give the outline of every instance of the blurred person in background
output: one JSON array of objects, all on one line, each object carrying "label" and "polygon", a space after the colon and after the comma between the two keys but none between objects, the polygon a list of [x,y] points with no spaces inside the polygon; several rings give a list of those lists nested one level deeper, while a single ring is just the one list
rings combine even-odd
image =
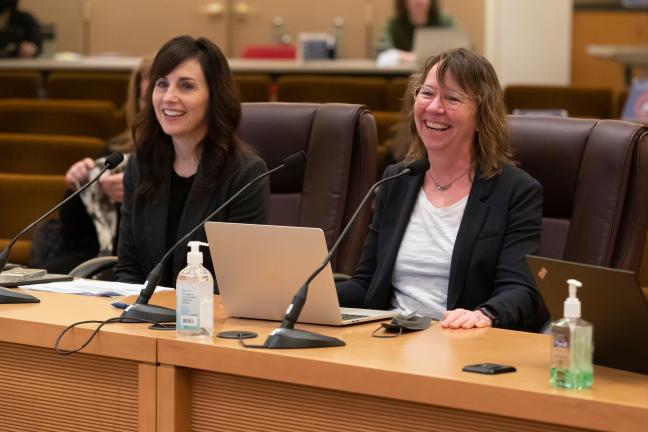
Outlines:
[{"label": "blurred person in background", "polygon": [[452,18],[442,13],[436,0],[395,0],[396,15],[387,22],[382,36],[378,44],[379,62],[397,63],[402,62],[412,62],[416,60],[413,51],[413,42],[416,27],[450,27],[454,25]]},{"label": "blurred person in background", "polygon": [[[148,84],[148,76],[153,56],[144,58],[138,67],[131,75],[125,109],[127,128],[120,134],[108,140],[98,159],[85,158],[73,164],[68,170],[65,177],[68,188],[67,196],[98,174],[103,165],[104,156],[116,151],[124,154],[125,160],[120,166],[103,175],[101,179],[60,209],[60,230],[56,233],[58,237],[51,238],[49,246],[47,240],[37,240],[34,246],[30,265],[34,267],[45,267],[49,272],[65,274],[83,262],[97,256],[116,254],[117,239],[120,205],[123,199],[123,172],[127,160],[133,149],[132,127],[138,114],[146,105],[145,95]],[[58,240],[59,244],[50,244]]]},{"label": "blurred person in background", "polygon": [[39,24],[35,18],[29,13],[18,10],[18,0],[0,0],[0,57],[10,57],[29,58],[36,57],[42,51],[42,37]]}]

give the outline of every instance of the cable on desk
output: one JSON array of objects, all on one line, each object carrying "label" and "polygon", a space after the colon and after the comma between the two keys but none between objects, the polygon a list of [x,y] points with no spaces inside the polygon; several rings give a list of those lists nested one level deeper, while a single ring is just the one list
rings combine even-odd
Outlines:
[{"label": "cable on desk", "polygon": [[[80,351],[90,344],[90,343],[96,336],[102,327],[107,324],[114,323],[147,323],[152,324],[159,328],[163,328],[170,327],[175,328],[175,324],[171,325],[143,319],[135,318],[129,318],[115,317],[103,321],[95,320],[80,321],[72,324],[65,328],[57,338],[55,342],[54,348],[56,352],[61,355],[69,355]],[[61,341],[65,334],[77,326],[82,325],[83,324],[99,324],[87,340],[79,347],[72,350],[66,350],[59,347]]]}]

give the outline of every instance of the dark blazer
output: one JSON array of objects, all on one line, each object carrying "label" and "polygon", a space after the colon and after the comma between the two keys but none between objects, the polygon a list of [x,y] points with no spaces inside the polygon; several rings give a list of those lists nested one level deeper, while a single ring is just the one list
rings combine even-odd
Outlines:
[{"label": "dark blazer", "polygon": [[[123,282],[143,283],[150,272],[166,252],[166,235],[170,190],[170,181],[166,182],[157,198],[151,201],[133,200],[133,193],[139,181],[139,164],[134,156],[129,159],[124,178],[124,198],[121,209],[118,254],[119,259],[115,269],[116,280]],[[267,171],[264,161],[254,154],[243,160],[229,175],[224,175],[218,184],[206,192],[200,193],[195,190],[201,183],[200,171],[196,175],[179,223],[177,241],[253,178]],[[213,217],[211,221],[220,221],[250,223],[266,223],[271,195],[267,178],[258,182],[241,195],[220,213]],[[179,247],[172,258],[173,262],[173,280],[165,282],[174,287],[177,275],[186,265],[187,247]],[[203,265],[213,273],[213,264],[208,250],[203,248]],[[191,240],[206,241],[205,231],[202,227],[192,236]]]},{"label": "dark blazer", "polygon": [[[470,310],[486,305],[497,313],[500,319],[499,327],[519,329],[536,330],[549,318],[543,306],[525,259],[526,254],[538,253],[542,223],[542,189],[539,183],[525,172],[508,164],[499,175],[487,180],[482,179],[478,173],[474,179],[457,236],[451,262],[447,304],[448,310],[463,308]],[[374,212],[358,267],[351,280],[337,284],[338,297],[342,306],[390,309],[393,295],[391,280],[396,257],[425,175],[405,176],[383,185],[377,193]],[[398,173],[399,165],[391,165],[386,170],[385,177]]]}]

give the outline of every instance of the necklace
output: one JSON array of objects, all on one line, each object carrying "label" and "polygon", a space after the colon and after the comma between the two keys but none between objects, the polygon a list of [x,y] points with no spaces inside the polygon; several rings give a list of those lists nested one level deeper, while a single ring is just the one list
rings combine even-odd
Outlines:
[{"label": "necklace", "polygon": [[438,191],[443,192],[447,191],[453,184],[466,175],[467,175],[470,170],[471,169],[469,169],[453,180],[446,184],[439,184],[432,176],[428,171],[428,173],[430,177],[433,182],[435,187]]}]

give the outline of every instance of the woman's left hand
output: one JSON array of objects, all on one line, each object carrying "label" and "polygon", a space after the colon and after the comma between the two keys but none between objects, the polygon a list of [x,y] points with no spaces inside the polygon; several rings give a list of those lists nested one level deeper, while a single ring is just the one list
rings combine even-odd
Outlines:
[{"label": "woman's left hand", "polygon": [[492,326],[492,321],[479,310],[470,311],[465,309],[456,309],[454,310],[444,312],[444,318],[440,323],[443,328],[447,328],[456,329],[460,328],[465,329],[489,327]]}]

